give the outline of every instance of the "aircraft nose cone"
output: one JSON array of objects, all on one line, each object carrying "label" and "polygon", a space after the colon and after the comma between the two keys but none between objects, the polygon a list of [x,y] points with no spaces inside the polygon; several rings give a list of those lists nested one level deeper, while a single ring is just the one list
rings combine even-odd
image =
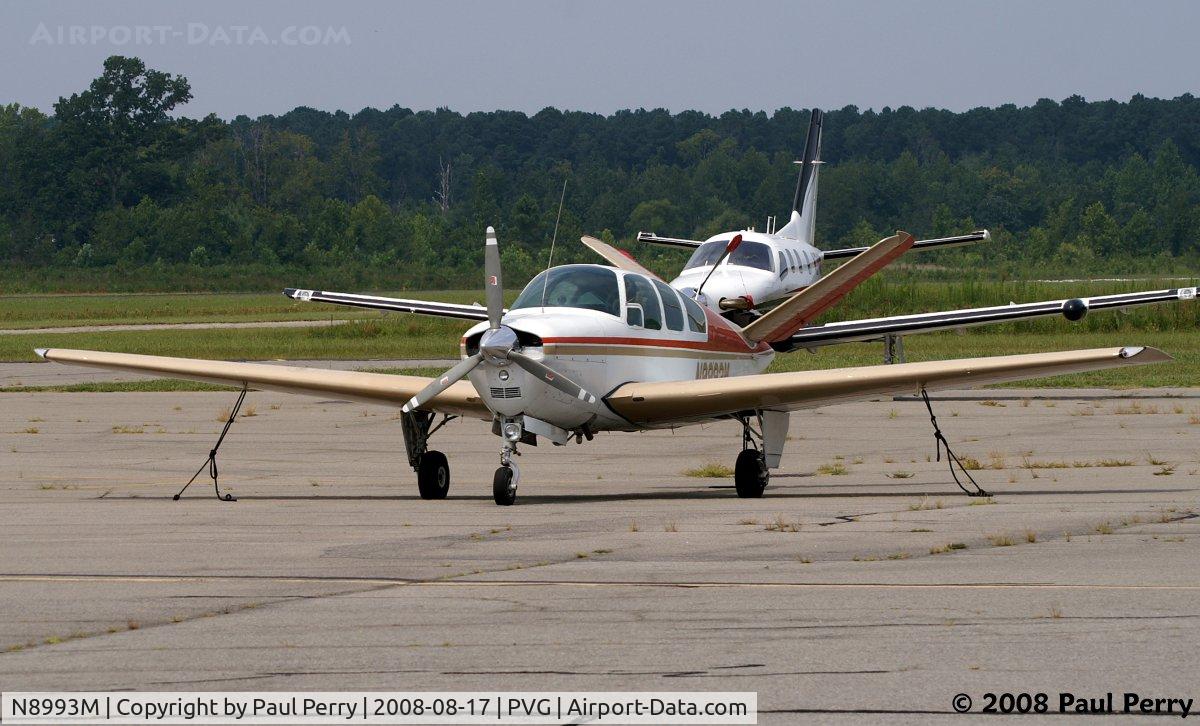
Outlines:
[{"label": "aircraft nose cone", "polygon": [[502,325],[499,329],[489,330],[480,338],[480,350],[485,360],[495,365],[504,366],[509,364],[508,354],[516,347],[518,340],[514,329]]}]

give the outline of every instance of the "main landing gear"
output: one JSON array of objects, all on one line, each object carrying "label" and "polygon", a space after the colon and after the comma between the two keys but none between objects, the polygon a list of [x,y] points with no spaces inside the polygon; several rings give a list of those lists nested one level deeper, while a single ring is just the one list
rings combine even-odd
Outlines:
[{"label": "main landing gear", "polygon": [[734,475],[736,492],[739,498],[761,498],[770,478],[764,449],[762,432],[763,428],[761,412],[756,414],[758,429],[754,429],[747,414],[738,417],[743,427],[743,449],[736,459]]},{"label": "main landing gear", "polygon": [[447,496],[450,480],[450,472],[447,458],[442,452],[428,449],[428,440],[433,433],[455,417],[446,414],[438,424],[434,425],[435,413],[417,410],[401,415],[402,431],[409,463],[417,474],[418,490],[421,498],[426,500],[443,499]]}]

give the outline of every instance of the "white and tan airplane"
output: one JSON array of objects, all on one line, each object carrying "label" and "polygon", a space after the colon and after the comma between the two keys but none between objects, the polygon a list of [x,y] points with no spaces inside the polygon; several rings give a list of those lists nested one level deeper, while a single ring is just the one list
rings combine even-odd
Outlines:
[{"label": "white and tan airplane", "polygon": [[[774,229],[774,218],[768,219],[765,233],[750,229],[720,233],[703,241],[659,236],[652,232],[639,232],[637,239],[642,242],[694,251],[680,273],[670,284],[742,325],[747,324],[765,309],[821,279],[823,261],[849,259],[863,252],[868,248],[821,250],[815,244],[815,221],[823,112],[813,109],[789,219],[785,227]],[[860,282],[908,251],[937,250],[991,240],[987,229],[963,235],[914,241],[910,247],[895,250],[895,255],[876,258],[874,268],[864,269]],[[731,254],[725,255],[726,246],[736,237],[741,237],[741,243]]]},{"label": "white and tan airplane", "polygon": [[534,278],[506,311],[503,306],[500,258],[494,231],[488,227],[485,251],[486,307],[298,289],[284,291],[293,299],[478,321],[461,338],[461,362],[437,378],[66,349],[38,349],[45,360],[237,386],[243,389],[263,389],[399,406],[406,449],[422,498],[444,499],[451,481],[447,456],[428,447],[430,437],[447,420],[461,415],[490,421],[503,442],[492,488],[496,504],[514,504],[519,476],[514,459],[519,444],[584,442],[600,432],[633,432],[724,420],[740,421],[742,451],[736,458],[735,485],[740,497],[761,497],[772,469],[779,467],[788,432],[789,412],[889,394],[985,384],[1170,360],[1153,347],[1122,347],[769,374],[763,373],[781,346],[811,347],[867,337],[900,327],[907,333],[1056,314],[1076,319],[1089,309],[1195,299],[1195,288],[848,322],[800,330],[806,315],[877,258],[913,242],[904,232],[885,239],[742,329],[631,262],[624,268],[586,264],[553,267]]}]

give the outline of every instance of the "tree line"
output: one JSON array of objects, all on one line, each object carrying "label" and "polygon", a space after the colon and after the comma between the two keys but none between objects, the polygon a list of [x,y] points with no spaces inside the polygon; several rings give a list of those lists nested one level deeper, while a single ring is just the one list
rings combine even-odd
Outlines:
[{"label": "tree line", "polygon": [[[186,275],[206,286],[237,286],[239,279],[300,281],[428,287],[473,286],[479,282],[483,228],[498,227],[509,277],[515,285],[545,266],[563,179],[568,189],[555,256],[558,262],[592,260],[576,241],[585,232],[615,241],[665,273],[677,269],[684,253],[642,247],[631,241],[639,230],[698,238],[723,230],[763,226],[768,215],[787,215],[808,118],[808,110],[732,111],[716,116],[693,111],[637,110],[604,115],[547,108],[533,115],[509,111],[461,114],[450,110],[364,109],[353,115],[301,107],[280,116],[190,119],[183,114],[192,95],[187,78],[149,68],[138,58],[112,56],[89,87],[60,98],[50,115],[14,103],[0,107],[0,255],[9,279],[103,279],[115,284],[155,286]],[[915,259],[934,274],[1003,276],[1193,271],[1200,256],[1200,100],[1188,94],[1169,100],[1135,96],[1126,102],[1068,99],[954,112],[936,109],[828,110],[825,119],[817,226],[819,246],[865,245],[901,228],[926,238],[989,227],[994,243]]]}]

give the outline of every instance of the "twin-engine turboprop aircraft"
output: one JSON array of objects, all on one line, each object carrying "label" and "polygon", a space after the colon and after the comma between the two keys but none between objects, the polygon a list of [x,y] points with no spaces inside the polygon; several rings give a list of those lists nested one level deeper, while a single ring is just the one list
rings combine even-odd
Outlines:
[{"label": "twin-engine turboprop aircraft", "polygon": [[[683,290],[700,290],[700,294],[688,293],[744,326],[767,307],[820,280],[823,260],[847,259],[866,251],[865,247],[823,251],[816,247],[814,236],[823,113],[815,108],[812,113],[789,221],[783,228],[775,229],[772,217],[763,233],[751,229],[720,233],[703,241],[659,236],[652,232],[639,232],[637,239],[643,242],[694,251],[671,286]],[[942,249],[991,240],[987,229],[963,235],[915,241],[910,248],[914,251]],[[742,243],[730,254],[724,254],[729,242],[739,236]],[[892,260],[884,259],[868,276]],[[619,265],[619,261],[609,257],[611,263]]]},{"label": "twin-engine turboprop aircraft", "polygon": [[[985,309],[830,324],[817,328],[802,328],[814,312],[829,306],[844,285],[882,257],[899,254],[913,245],[912,236],[898,232],[742,328],[628,260],[626,268],[584,264],[553,267],[534,278],[506,311],[503,307],[500,257],[494,230],[488,227],[485,251],[486,307],[297,289],[284,291],[294,299],[457,318],[478,322],[461,337],[461,362],[437,378],[79,350],[38,349],[46,360],[238,386],[306,394],[399,406],[407,455],[423,499],[445,498],[451,479],[446,455],[427,447],[431,436],[446,420],[463,415],[490,421],[503,442],[492,488],[496,504],[514,504],[519,476],[513,457],[519,444],[583,442],[604,431],[635,432],[725,419],[742,423],[742,449],[735,466],[735,488],[740,497],[761,497],[772,469],[779,466],[788,432],[789,412],[894,393],[984,384],[1170,360],[1154,348],[1125,347],[768,374],[763,373],[778,351],[867,338],[901,326],[908,333],[1057,313],[1076,318],[1091,307],[1120,307],[1195,297],[1195,288],[1035,304],[1007,316]],[[827,331],[820,339],[810,337],[813,330]]]}]

